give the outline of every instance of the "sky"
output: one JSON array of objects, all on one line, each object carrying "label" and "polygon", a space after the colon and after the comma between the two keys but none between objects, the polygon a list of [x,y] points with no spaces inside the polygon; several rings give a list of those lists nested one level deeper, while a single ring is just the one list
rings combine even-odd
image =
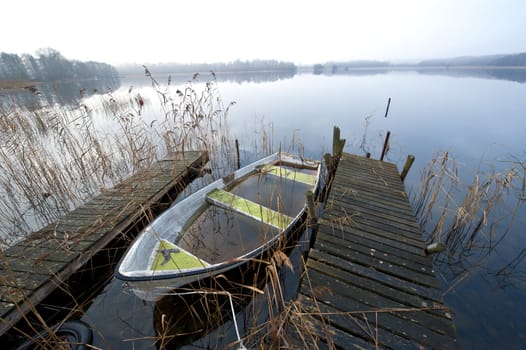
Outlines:
[{"label": "sky", "polygon": [[302,64],[321,63],[331,61],[365,60],[415,61],[421,59],[493,54],[526,52],[526,0],[321,0],[317,1],[305,0],[142,0],[89,0],[85,1],[63,0],[17,0],[3,2],[1,8],[0,35],[0,52],[33,54],[40,48],[50,47],[57,50],[68,59],[105,62],[109,64],[170,62],[191,63],[207,63],[257,59],[276,59]]}]

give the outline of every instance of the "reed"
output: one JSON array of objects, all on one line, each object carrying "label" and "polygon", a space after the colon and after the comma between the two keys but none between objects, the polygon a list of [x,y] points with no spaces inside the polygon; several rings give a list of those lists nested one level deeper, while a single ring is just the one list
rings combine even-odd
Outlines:
[{"label": "reed", "polygon": [[163,116],[149,123],[142,115],[149,101],[131,88],[127,96],[116,96],[112,93],[105,94],[93,105],[83,101],[77,108],[62,109],[53,105],[31,110],[20,106],[1,107],[0,127],[2,131],[0,138],[0,188],[3,199],[0,205],[0,235],[3,248],[22,238],[30,232],[55,221],[65,213],[79,205],[105,188],[111,187],[138,170],[146,168],[164,155],[182,153],[188,150],[208,150],[217,167],[232,168],[231,142],[226,122],[229,106],[225,107],[219,96],[215,82],[207,82],[201,92],[193,87],[194,82],[190,82],[183,90],[170,91],[170,86],[165,88],[158,85],[152,76],[152,83],[161,102]]},{"label": "reed", "polygon": [[490,169],[489,173],[480,168],[471,176],[471,182],[464,182],[460,174],[464,169],[460,168],[449,151],[437,155],[421,173],[420,183],[417,190],[410,193],[417,217],[427,236],[428,242],[443,242],[447,251],[436,258],[436,262],[445,264],[451,268],[452,278],[460,278],[469,268],[482,263],[506,236],[524,202],[524,186],[526,175],[526,161],[513,158],[501,162],[504,166],[500,170]]}]

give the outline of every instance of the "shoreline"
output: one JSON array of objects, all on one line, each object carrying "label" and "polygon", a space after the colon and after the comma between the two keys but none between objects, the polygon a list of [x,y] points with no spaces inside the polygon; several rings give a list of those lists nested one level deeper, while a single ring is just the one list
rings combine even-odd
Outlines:
[{"label": "shoreline", "polygon": [[27,89],[31,90],[35,88],[38,83],[38,82],[29,81],[21,80],[8,80],[4,81],[0,80],[0,90],[8,90],[6,91],[14,90],[18,90]]}]

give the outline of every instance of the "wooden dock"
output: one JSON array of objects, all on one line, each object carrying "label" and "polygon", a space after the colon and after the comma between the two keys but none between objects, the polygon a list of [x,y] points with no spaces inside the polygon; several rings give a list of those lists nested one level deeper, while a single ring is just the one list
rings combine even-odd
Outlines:
[{"label": "wooden dock", "polygon": [[316,240],[307,260],[307,272],[302,280],[298,302],[303,327],[295,327],[292,338],[301,339],[301,344],[310,343],[310,348],[365,349],[456,349],[455,332],[450,311],[444,306],[437,279],[433,270],[432,259],[424,254],[424,244],[421,230],[415,219],[396,165],[344,153],[336,172],[325,210],[319,222],[319,228]]},{"label": "wooden dock", "polygon": [[105,191],[82,206],[72,211],[56,222],[32,234],[24,240],[14,245],[0,254],[0,337],[38,304],[80,268],[86,265],[95,254],[103,249],[116,238],[147,223],[161,211],[167,208],[190,181],[197,176],[208,159],[207,152],[187,152],[183,154],[178,154],[156,163],[151,167],[132,176],[110,190]]}]

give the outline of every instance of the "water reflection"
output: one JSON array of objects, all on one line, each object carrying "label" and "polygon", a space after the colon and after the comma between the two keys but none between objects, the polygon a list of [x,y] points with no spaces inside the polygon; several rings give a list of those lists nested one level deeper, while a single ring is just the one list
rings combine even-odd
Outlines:
[{"label": "water reflection", "polygon": [[[191,73],[157,73],[153,70],[151,73],[161,84],[178,85],[184,84],[190,81],[207,81],[213,77],[217,82],[232,82],[240,84],[247,83],[255,83],[272,82],[289,79],[293,78],[297,73],[290,71],[260,72],[212,72]],[[144,74],[139,73],[137,74],[127,74],[123,75],[123,80],[125,80],[127,84],[137,87],[143,86],[151,83],[151,80],[146,78]]]},{"label": "water reflection", "polygon": [[526,83],[526,69],[502,68],[475,68],[471,69],[451,68],[426,68],[424,69],[415,69],[419,74],[436,75],[454,77],[467,77],[489,79],[494,79],[511,81],[521,83]]},{"label": "water reflection", "polygon": [[[254,288],[263,288],[265,278],[259,278],[259,284],[255,284],[249,289],[231,287],[230,292],[220,292],[216,289],[212,290],[191,290],[175,295],[167,295],[156,302],[153,311],[153,325],[155,332],[156,344],[159,349],[175,349],[199,339],[215,330],[232,322],[236,322],[235,327],[239,327],[237,322],[244,322],[233,318],[254,299]],[[208,341],[211,348],[223,348],[229,342],[238,340],[234,338],[218,339],[211,337]]]},{"label": "water reflection", "polygon": [[209,206],[205,211],[185,233],[178,242],[179,246],[187,250],[211,264],[218,263],[241,256],[260,246],[278,233],[278,230],[266,225],[261,225],[254,220],[238,213],[214,206]]},{"label": "water reflection", "polygon": [[5,108],[9,108],[12,106],[25,107],[31,110],[39,109],[43,106],[51,106],[55,105],[66,106],[76,106],[81,99],[87,97],[98,94],[103,94],[120,88],[120,79],[117,77],[107,77],[94,80],[84,80],[62,81],[36,84],[30,88],[18,90],[10,90],[0,91],[0,107]]}]

